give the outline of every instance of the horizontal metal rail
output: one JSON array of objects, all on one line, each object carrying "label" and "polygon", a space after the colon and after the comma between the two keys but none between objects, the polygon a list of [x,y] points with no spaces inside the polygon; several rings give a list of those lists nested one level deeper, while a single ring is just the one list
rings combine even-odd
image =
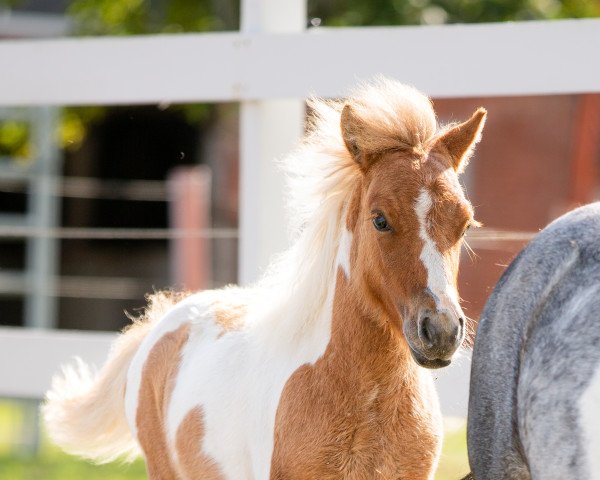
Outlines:
[{"label": "horizontal metal rail", "polygon": [[[96,228],[74,227],[50,228],[40,228],[24,226],[0,226],[0,238],[48,237],[62,239],[121,240],[146,240],[190,238],[232,239],[239,238],[238,230],[234,228],[218,228],[194,230],[181,229],[123,228]],[[528,242],[535,236],[537,232],[514,231],[493,229],[484,227],[473,232],[469,232],[466,239],[471,246],[478,247],[488,242]]]},{"label": "horizontal metal rail", "polygon": [[[131,180],[101,179],[90,177],[62,177],[48,178],[50,182],[49,194],[66,198],[112,200],[150,201],[154,202],[167,201],[167,193],[166,182],[161,180]],[[0,193],[27,193],[27,181],[36,175],[35,171],[14,168],[2,172],[0,179]]]},{"label": "horizontal metal rail", "polygon": [[[142,300],[151,288],[152,281],[140,278],[62,275],[53,277],[45,284],[45,288],[37,293],[52,297],[105,300]],[[31,280],[31,276],[19,271],[0,270],[0,295],[13,296],[19,296],[32,293],[34,289]]]},{"label": "horizontal metal rail", "polygon": [[42,228],[23,226],[0,226],[0,238],[9,239],[35,237],[52,238],[66,240],[165,240],[183,238],[238,239],[238,230],[231,228],[197,229],[198,230],[178,229],[144,228],[93,228],[73,227],[51,228]]}]

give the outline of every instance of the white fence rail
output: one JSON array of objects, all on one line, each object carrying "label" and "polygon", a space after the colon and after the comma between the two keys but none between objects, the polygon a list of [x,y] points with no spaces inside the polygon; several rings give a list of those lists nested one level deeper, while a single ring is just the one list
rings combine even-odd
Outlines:
[{"label": "white fence rail", "polygon": [[600,41],[600,19],[390,28],[365,28],[315,29],[304,33],[270,34],[223,33],[149,36],[118,38],[85,38],[0,42],[1,86],[0,105],[33,105],[46,104],[69,105],[153,103],[164,102],[210,102],[302,98],[312,93],[323,96],[341,96],[359,80],[382,73],[412,84],[434,97],[460,97],[571,93],[600,91],[600,56],[596,54]]}]

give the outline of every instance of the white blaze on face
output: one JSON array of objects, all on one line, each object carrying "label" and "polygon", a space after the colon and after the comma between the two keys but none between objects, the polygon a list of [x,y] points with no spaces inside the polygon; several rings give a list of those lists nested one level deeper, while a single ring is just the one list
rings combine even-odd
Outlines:
[{"label": "white blaze on face", "polygon": [[447,271],[443,255],[440,252],[428,231],[428,222],[427,218],[433,204],[431,196],[428,190],[423,188],[418,196],[415,207],[416,214],[419,222],[419,235],[424,244],[420,256],[420,258],[424,265],[427,273],[427,286],[434,296],[438,309],[452,309],[456,315],[462,317],[463,314],[458,302],[458,297],[456,289],[451,282],[451,272]]}]

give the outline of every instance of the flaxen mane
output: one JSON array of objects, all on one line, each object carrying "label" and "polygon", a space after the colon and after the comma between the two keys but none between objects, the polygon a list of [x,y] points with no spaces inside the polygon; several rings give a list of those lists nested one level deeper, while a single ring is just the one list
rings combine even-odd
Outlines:
[{"label": "flaxen mane", "polygon": [[352,132],[357,144],[366,153],[374,154],[389,150],[413,151],[422,152],[427,148],[435,135],[437,126],[436,119],[430,100],[414,88],[381,78],[374,82],[365,84],[353,91],[346,101],[324,100],[313,97],[307,102],[311,113],[306,137],[298,149],[281,162],[283,170],[288,174],[289,195],[288,210],[293,233],[298,234],[307,223],[318,220],[323,210],[339,208],[351,193],[360,169],[346,148],[340,127],[341,113],[345,103],[351,104],[355,114],[367,127],[364,131]]},{"label": "flaxen mane", "polygon": [[[336,256],[345,206],[361,174],[360,169],[346,148],[340,127],[341,115],[344,104],[351,104],[356,115],[365,122],[366,130],[354,133],[355,140],[366,152],[374,154],[389,150],[397,150],[423,153],[436,135],[436,118],[430,100],[414,88],[380,77],[376,81],[360,85],[345,101],[311,99],[307,102],[311,112],[307,135],[296,151],[286,157],[280,164],[286,175],[288,187],[287,210],[293,246],[274,261],[258,284],[259,289],[271,297],[273,289],[277,290],[290,324],[309,322],[321,309],[334,276]],[[299,323],[296,315],[305,317]],[[280,318],[281,312],[273,312]]]}]

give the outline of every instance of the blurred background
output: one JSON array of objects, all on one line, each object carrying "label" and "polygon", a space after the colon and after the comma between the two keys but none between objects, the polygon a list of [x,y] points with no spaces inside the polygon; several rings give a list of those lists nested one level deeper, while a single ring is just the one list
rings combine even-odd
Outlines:
[{"label": "blurred background", "polygon": [[[162,102],[158,104],[0,107],[0,326],[15,328],[0,331],[4,338],[20,338],[17,328],[117,331],[128,323],[124,311],[134,313],[144,306],[144,294],[166,288],[202,289],[249,281],[265,265],[256,265],[251,274],[239,272],[240,211],[247,205],[240,193],[240,131],[244,108],[236,102],[196,104]],[[462,178],[479,220],[488,229],[467,239],[474,252],[465,252],[460,275],[460,290],[466,314],[476,320],[489,293],[506,266],[532,235],[566,210],[600,197],[600,94],[594,93],[503,97],[433,98],[440,124],[467,118],[477,106],[486,106],[489,115],[483,138],[473,161]],[[114,36],[239,31],[241,3],[227,0],[0,0],[0,41],[90,36]],[[400,26],[523,21],[600,16],[600,0],[307,0],[304,28],[316,33],[342,27]],[[0,478],[106,478],[144,478],[143,467],[137,464],[125,471],[120,465],[103,470],[64,458],[38,437],[35,395],[13,394],[10,386],[0,385],[0,436]],[[464,423],[448,421],[448,442],[438,478],[457,478],[467,470],[464,446]],[[0,350],[0,362],[16,376],[24,374],[23,368]],[[387,56],[401,60],[402,47],[391,45]],[[0,64],[0,90],[4,73],[17,66]],[[210,75],[211,65],[197,64]],[[452,82],[453,78],[440,78],[438,82]],[[184,59],[194,66],[196,58]]]}]

